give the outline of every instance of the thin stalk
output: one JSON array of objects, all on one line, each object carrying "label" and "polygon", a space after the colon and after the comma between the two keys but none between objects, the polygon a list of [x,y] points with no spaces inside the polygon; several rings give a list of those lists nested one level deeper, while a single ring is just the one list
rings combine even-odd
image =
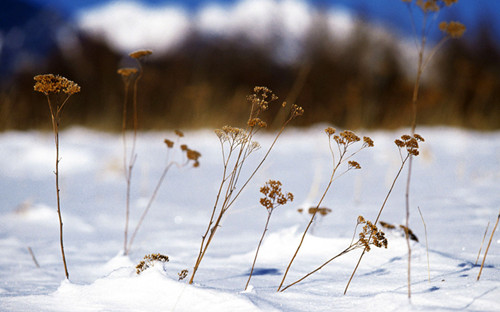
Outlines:
[{"label": "thin stalk", "polygon": [[173,164],[176,164],[173,162],[168,164],[162,173],[162,174],[154,190],[152,195],[137,224],[132,235],[131,235],[129,243],[127,250],[130,251],[135,238],[138,232],[138,231],[142,224],[152,204],[155,199],[159,189],[163,182],[170,168]]},{"label": "thin stalk", "polygon": [[[397,181],[403,169],[405,164],[409,157],[408,155],[403,161],[399,170],[398,171],[396,176],[392,183],[390,188],[386,196],[377,216],[373,224],[375,224],[376,225],[386,204],[389,197],[392,192]],[[344,291],[344,295],[346,294],[349,286],[355,274],[364,255],[366,251],[366,248],[364,248],[352,273]],[[370,241],[372,235],[371,233],[367,241]]]},{"label": "thin stalk", "polygon": [[268,213],[268,216],[266,221],[265,228],[262,235],[257,248],[255,256],[253,262],[251,270],[245,287],[245,291],[247,290],[249,283],[251,279],[258,254],[265,235],[268,230],[268,226],[271,216],[272,212],[272,208]]},{"label": "thin stalk", "polygon": [[430,273],[430,266],[429,255],[428,242],[427,229],[425,221],[422,213],[419,207],[417,207],[422,220],[424,226],[424,230],[426,243],[427,264],[428,272],[428,279],[429,283],[431,282]]},{"label": "thin stalk", "polygon": [[475,265],[477,265],[481,252],[487,233],[490,223],[491,222],[488,222],[487,226],[485,230],[485,231],[480,247],[476,260]]},{"label": "thin stalk", "polygon": [[287,267],[284,274],[281,282],[279,286],[278,287],[277,291],[278,293],[281,289],[291,266],[297,255],[304,241],[306,235],[309,229],[313,223],[316,215],[318,211],[321,204],[329,190],[333,182],[335,174],[342,161],[343,154],[341,154],[339,160],[337,164],[334,168],[331,175],[330,180],[322,196],[319,201],[313,214],[312,215],[310,220],[304,231],[298,246]]},{"label": "thin stalk", "polygon": [[67,267],[66,259],[64,250],[63,237],[63,224],[60,203],[59,173],[59,134],[60,114],[62,107],[69,97],[69,95],[61,106],[54,112],[49,96],[47,96],[48,101],[51,113],[51,117],[53,130],[56,149],[55,174],[56,193],[57,201],[57,210],[59,222],[59,234],[61,251],[64,267],[66,279],[69,279],[69,275]]},{"label": "thin stalk", "polygon": [[499,222],[500,218],[500,210],[496,221],[496,222],[491,234],[487,247],[484,254],[480,270],[478,275],[477,280],[479,280],[484,266],[486,257],[493,238],[495,232]]}]

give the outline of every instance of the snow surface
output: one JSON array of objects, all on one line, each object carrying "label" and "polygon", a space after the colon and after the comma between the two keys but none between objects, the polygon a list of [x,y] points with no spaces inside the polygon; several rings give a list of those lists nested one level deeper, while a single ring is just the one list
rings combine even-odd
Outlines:
[{"label": "snow surface", "polygon": [[[488,221],[492,230],[500,204],[500,132],[483,133],[449,128],[421,128],[419,132],[427,140],[414,164],[411,195],[412,211],[410,226],[421,241],[412,243],[412,300],[408,302],[406,283],[407,253],[406,242],[399,231],[388,232],[389,248],[370,251],[364,258],[347,294],[343,296],[343,290],[359,256],[360,250],[338,258],[316,274],[282,293],[275,292],[307,221],[306,216],[297,212],[297,208],[307,208],[316,203],[329,179],[331,162],[324,127],[289,129],[280,140],[269,158],[224,220],[197,273],[194,286],[177,280],[177,272],[193,267],[202,234],[208,221],[222,169],[219,142],[211,130],[187,131],[184,142],[202,153],[201,168],[172,169],[169,173],[128,257],[121,256],[125,210],[125,184],[122,169],[121,136],[74,127],[61,133],[61,191],[66,253],[71,280],[65,280],[58,242],[58,226],[55,202],[53,138],[49,132],[5,132],[0,134],[0,241],[0,311],[359,311],[369,309],[373,311],[499,311],[500,281],[500,240],[497,232],[493,240],[480,281],[475,281],[480,268],[475,263],[480,244]],[[392,131],[358,131],[362,135],[370,135],[375,142],[374,149],[365,150],[356,157],[363,169],[350,172],[335,182],[323,204],[334,211],[316,222],[289,274],[288,283],[309,272],[350,244],[357,216],[374,219],[399,166],[399,155],[393,141],[406,130]],[[171,131],[140,133],[138,139],[138,157],[133,179],[131,227],[135,226],[165,163],[166,150],[162,139],[175,137]],[[280,179],[284,190],[294,192],[295,201],[274,211],[256,266],[249,291],[243,292],[267,213],[259,204],[259,188],[269,179]],[[380,219],[399,225],[404,222],[404,177],[398,183]],[[158,264],[139,275],[135,274],[135,265],[148,253],[161,253],[170,256],[170,263]],[[424,228],[416,206],[421,208],[427,226],[430,264],[430,282],[428,276]],[[272,137],[263,133],[258,140],[264,148],[270,144]],[[27,247],[32,248],[40,267],[36,267]],[[261,148],[249,160],[254,161],[265,152]]]}]

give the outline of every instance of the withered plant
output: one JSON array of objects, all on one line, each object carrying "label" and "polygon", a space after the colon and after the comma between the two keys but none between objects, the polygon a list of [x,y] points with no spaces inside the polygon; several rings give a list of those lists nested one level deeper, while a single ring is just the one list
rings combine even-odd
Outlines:
[{"label": "withered plant", "polygon": [[[249,156],[260,147],[259,143],[253,140],[255,135],[260,129],[267,127],[267,123],[261,119],[261,113],[267,110],[270,104],[279,98],[272,91],[265,87],[254,87],[254,93],[247,97],[247,99],[251,106],[249,118],[245,128],[238,128],[229,126],[225,126],[220,129],[214,130],[221,144],[222,158],[222,164],[223,168],[221,181],[218,189],[210,218],[206,229],[202,237],[199,252],[190,278],[189,283],[192,284],[197,271],[218,229],[225,214],[233,205],[236,200],[263,164],[286,127],[293,119],[303,114],[303,109],[295,104],[291,105],[288,117],[282,124],[273,141],[260,161],[245,179],[241,174],[248,171],[243,169]],[[281,106],[284,110],[288,105],[284,101]]]},{"label": "withered plant", "polygon": [[177,145],[179,145],[179,148],[183,155],[183,160],[180,162],[170,159],[170,153],[176,143],[168,139],[165,139],[164,142],[167,148],[166,164],[164,169],[143,212],[131,236],[127,247],[127,251],[130,252],[133,243],[138,231],[142,224],[153,203],[162,184],[170,168],[175,165],[179,168],[185,167],[190,164],[196,168],[200,166],[199,159],[202,154],[195,150],[191,149],[185,144],[179,144],[180,138],[184,137],[183,131],[175,130],[175,133],[177,137]]},{"label": "withered plant", "polygon": [[486,257],[488,253],[493,237],[496,230],[499,222],[500,220],[500,211],[499,211],[496,222],[493,229],[487,246],[484,254],[480,269],[479,274],[478,272],[477,280],[479,280],[485,263]]},{"label": "withered plant", "polygon": [[[361,169],[360,164],[351,158],[363,149],[375,146],[370,137],[363,137],[363,144],[353,152],[351,152],[353,146],[361,140],[354,132],[347,130],[341,132],[337,135],[335,128],[329,127],[324,130],[328,137],[329,148],[332,158],[332,172],[328,183],[323,194],[318,202],[304,231],[296,250],[291,259],[287,267],[277,291],[281,291],[288,273],[294,261],[297,256],[306,236],[306,235],[314,222],[317,214],[321,211],[320,207],[324,200],[334,181],[349,171],[356,169]],[[343,169],[341,173],[337,174],[337,172]],[[345,163],[346,168],[342,167]],[[333,147],[335,143],[336,148]]]},{"label": "withered plant", "polygon": [[159,254],[149,254],[145,256],[144,257],[139,263],[136,267],[136,273],[139,275],[144,271],[149,268],[154,266],[156,262],[164,263],[169,262],[169,257],[158,253]]},{"label": "withered plant", "polygon": [[79,85],[72,81],[62,76],[50,74],[36,75],[34,79],[36,82],[34,86],[34,90],[42,93],[46,96],[50,112],[53,133],[54,135],[56,151],[55,174],[55,180],[57,203],[57,210],[59,221],[60,244],[66,279],[69,279],[69,275],[65,256],[63,240],[63,225],[60,201],[59,174],[59,129],[61,121],[62,111],[65,105],[73,94],[79,93],[81,89]]},{"label": "withered plant", "polygon": [[[357,220],[356,226],[354,232],[353,238],[349,246],[339,253],[325,262],[321,265],[301,278],[292,283],[287,286],[282,288],[280,291],[284,291],[290,287],[302,281],[308,277],[322,269],[332,261],[341,256],[358,249],[362,249],[367,252],[371,250],[371,245],[380,248],[387,248],[388,243],[385,237],[385,233],[377,228],[375,224],[365,219],[360,215]],[[362,231],[358,235],[358,240],[354,241],[358,226],[363,225]]]},{"label": "withered plant", "polygon": [[273,211],[278,207],[284,205],[289,201],[293,201],[293,194],[289,192],[285,194],[283,193],[281,188],[282,184],[280,181],[274,180],[269,180],[264,186],[260,188],[260,192],[265,196],[260,199],[260,204],[266,209],[268,214],[264,230],[258,245],[252,265],[250,273],[245,288],[246,291],[249,285],[253,272],[260,248],[266,233],[268,229],[269,222]]},{"label": "withered plant", "polygon": [[[439,24],[439,28],[444,34],[441,40],[431,49],[429,53],[426,53],[426,47],[428,35],[433,26],[438,15],[442,8],[451,6],[459,0],[401,0],[406,3],[409,12],[414,32],[415,42],[418,55],[417,71],[413,91],[412,101],[411,134],[414,136],[417,122],[417,105],[422,74],[424,70],[438,49],[450,38],[458,38],[462,36],[466,29],[464,25],[459,22],[453,21],[448,22],[443,21]],[[411,175],[413,159],[410,155],[408,166],[408,172],[405,195],[406,202],[405,206],[406,210],[406,228],[409,228],[410,204],[409,205]],[[411,298],[411,247],[408,235],[406,238],[408,250],[408,261],[407,278],[408,298]],[[416,10],[420,12],[421,19],[421,33],[418,34],[416,28]]]},{"label": "withered plant", "polygon": [[[137,102],[137,97],[138,83],[143,74],[143,71],[140,59],[153,53],[149,50],[139,50],[129,54],[130,57],[136,60],[139,68],[124,68],[118,69],[117,73],[121,75],[124,83],[124,98],[122,118],[122,136],[124,153],[123,151],[124,174],[126,182],[126,204],[123,252],[125,256],[129,253],[127,241],[128,241],[128,233],[130,210],[130,198],[132,173],[137,156],[135,151],[136,145],[138,125]],[[127,158],[127,139],[126,135],[128,118],[127,108],[128,104],[128,94],[130,83],[134,81],[133,88],[133,97],[132,106],[133,110],[132,114],[133,124],[133,132],[132,145],[130,149],[130,156]]]},{"label": "withered plant", "polygon": [[[413,136],[407,135],[402,135],[400,139],[395,139],[395,144],[398,149],[401,162],[400,167],[393,181],[377,215],[373,224],[377,225],[377,221],[382,226],[389,229],[394,229],[395,226],[381,221],[379,222],[380,217],[383,211],[398,179],[401,174],[406,163],[413,157],[419,155],[419,142],[424,142],[424,138],[418,134],[413,134]],[[351,282],[357,270],[364,255],[369,249],[365,248],[361,254],[348,282],[344,291],[345,295]],[[410,239],[412,235],[416,238],[411,231],[407,226],[401,225],[400,227],[404,230],[406,238]],[[369,241],[371,238],[369,236]]]}]

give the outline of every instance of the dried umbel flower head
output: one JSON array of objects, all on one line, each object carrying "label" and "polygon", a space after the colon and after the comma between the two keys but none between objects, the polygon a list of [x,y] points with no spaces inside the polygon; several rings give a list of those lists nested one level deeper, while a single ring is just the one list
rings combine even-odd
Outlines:
[{"label": "dried umbel flower head", "polygon": [[359,239],[357,243],[359,246],[364,247],[367,252],[371,249],[370,245],[374,245],[374,246],[379,248],[383,247],[387,248],[388,242],[385,237],[385,233],[377,228],[371,221],[366,220],[361,216],[359,216],[357,221],[358,225],[360,224],[364,224],[362,232],[359,233]]},{"label": "dried umbel flower head", "polygon": [[325,133],[329,136],[334,135],[336,131],[336,129],[331,127],[329,127],[325,129]]},{"label": "dried umbel flower head", "polygon": [[178,279],[179,281],[184,279],[186,278],[188,274],[188,270],[187,269],[183,269],[182,271],[178,273],[179,278]]},{"label": "dried umbel flower head", "polygon": [[276,180],[268,180],[264,186],[260,188],[260,192],[266,196],[260,199],[260,204],[265,207],[269,211],[271,211],[278,206],[286,204],[289,201],[293,201],[293,194],[289,192],[289,193],[284,194],[281,189],[282,183]]},{"label": "dried umbel flower head", "polygon": [[118,74],[125,78],[129,77],[137,73],[138,72],[137,68],[121,68],[117,70],[117,72]]},{"label": "dried umbel flower head", "polygon": [[169,148],[173,148],[174,144],[174,142],[168,139],[165,139],[164,142],[167,146]]},{"label": "dried umbel flower head", "polygon": [[174,133],[179,137],[184,137],[184,133],[182,131],[178,130],[174,130]]},{"label": "dried umbel flower head", "polygon": [[318,207],[311,207],[308,209],[308,213],[311,215],[316,214],[314,213],[319,213],[320,215],[324,217],[325,216],[332,212],[333,211],[329,208],[323,207],[316,208]]},{"label": "dried umbel flower head", "polygon": [[359,163],[355,161],[348,161],[348,168],[351,169],[361,169],[361,167]]},{"label": "dried umbel flower head", "polygon": [[443,21],[439,25],[440,30],[448,35],[453,38],[460,38],[463,34],[465,32],[466,28],[462,23],[458,22],[452,21],[448,23]]},{"label": "dried umbel flower head", "polygon": [[77,93],[81,90],[80,86],[74,82],[64,77],[58,75],[48,74],[44,74],[35,76],[34,79],[36,82],[34,86],[34,90],[48,95],[52,93],[64,93],[70,96]]},{"label": "dried umbel flower head", "polygon": [[414,134],[413,136],[407,135],[403,135],[402,134],[401,139],[397,139],[396,138],[395,143],[400,150],[401,152],[401,149],[406,148],[408,155],[418,156],[419,154],[419,146],[418,141],[423,142],[425,141],[423,137],[418,134]]},{"label": "dried umbel flower head", "polygon": [[152,51],[150,50],[137,50],[139,51],[135,51],[129,54],[129,56],[135,59],[139,59],[141,58],[152,54]]},{"label": "dried umbel flower head", "polygon": [[138,265],[136,267],[136,272],[138,275],[142,272],[149,268],[154,266],[155,262],[160,262],[164,263],[169,262],[169,257],[158,253],[159,254],[150,254],[146,255],[143,259],[145,260],[140,261]]}]

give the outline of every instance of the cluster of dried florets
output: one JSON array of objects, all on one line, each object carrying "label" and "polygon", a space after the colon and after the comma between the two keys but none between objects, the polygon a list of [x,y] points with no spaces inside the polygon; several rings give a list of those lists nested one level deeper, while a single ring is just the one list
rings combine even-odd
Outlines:
[{"label": "cluster of dried florets", "polygon": [[369,221],[364,219],[362,216],[359,216],[357,222],[358,226],[364,224],[362,232],[359,233],[359,239],[357,245],[364,247],[367,252],[371,249],[370,245],[374,245],[376,247],[380,248],[382,247],[387,248],[388,242],[383,231],[379,230],[376,225]]},{"label": "cluster of dried florets", "polygon": [[169,262],[169,257],[161,254],[149,254],[144,257],[144,260],[141,260],[139,264],[136,267],[136,273],[139,274],[147,269],[151,267],[153,267],[155,262],[160,262],[164,263]]},{"label": "cluster of dried florets", "polygon": [[[191,149],[185,144],[181,144],[180,147],[181,151],[186,153],[186,158],[187,156],[188,161],[191,160],[193,161],[193,167],[199,167],[200,163],[199,162],[199,158],[201,157],[201,153],[195,150]],[[175,144],[174,141],[165,138],[164,143],[168,146],[166,147],[170,149],[173,148]],[[179,130],[175,130],[174,133],[180,138],[184,137],[184,133]]]},{"label": "cluster of dried florets", "polygon": [[447,22],[443,21],[439,25],[440,30],[442,31],[453,38],[460,38],[463,34],[465,32],[466,28],[462,23],[454,21]]},{"label": "cluster of dried florets", "polygon": [[[444,6],[451,6],[452,4],[457,2],[459,0],[416,0],[415,4],[419,7],[420,7],[423,12],[437,12]],[[401,0],[404,2],[408,3],[412,3],[414,1],[412,0]]]},{"label": "cluster of dried florets", "polygon": [[[332,212],[333,211],[329,208],[323,207],[316,208],[318,207],[311,207],[308,209],[308,213],[312,215],[313,214],[318,213],[322,216],[325,216]],[[304,209],[302,208],[300,208],[296,210],[300,213],[303,213]]]},{"label": "cluster of dried florets", "polygon": [[419,154],[419,146],[418,141],[423,142],[425,141],[423,137],[418,134],[414,134],[413,136],[409,135],[403,135],[402,134],[401,139],[397,139],[396,138],[395,143],[401,151],[401,149],[405,148],[408,154],[409,155],[418,156]]},{"label": "cluster of dried florets", "polygon": [[260,199],[260,204],[268,210],[272,210],[277,207],[281,205],[285,205],[289,201],[293,201],[293,194],[289,192],[285,194],[283,193],[281,188],[282,184],[280,181],[273,180],[269,180],[264,186],[260,188],[260,192],[266,196]]},{"label": "cluster of dried florets", "polygon": [[50,93],[60,93],[62,92],[70,96],[77,93],[81,90],[80,86],[74,82],[64,77],[58,75],[48,74],[44,74],[35,76],[34,79],[36,82],[34,86],[34,90],[43,93],[48,96]]},{"label": "cluster of dried florets", "polygon": [[130,57],[135,59],[139,59],[141,58],[152,54],[152,51],[150,50],[137,50],[139,51],[135,51],[129,54]]},{"label": "cluster of dried florets", "polygon": [[252,112],[254,112],[254,108],[257,111],[264,111],[268,109],[269,105],[269,103],[278,99],[278,98],[271,90],[266,87],[261,86],[258,86],[254,87],[254,93],[248,96],[247,95],[247,99],[252,105]]}]

